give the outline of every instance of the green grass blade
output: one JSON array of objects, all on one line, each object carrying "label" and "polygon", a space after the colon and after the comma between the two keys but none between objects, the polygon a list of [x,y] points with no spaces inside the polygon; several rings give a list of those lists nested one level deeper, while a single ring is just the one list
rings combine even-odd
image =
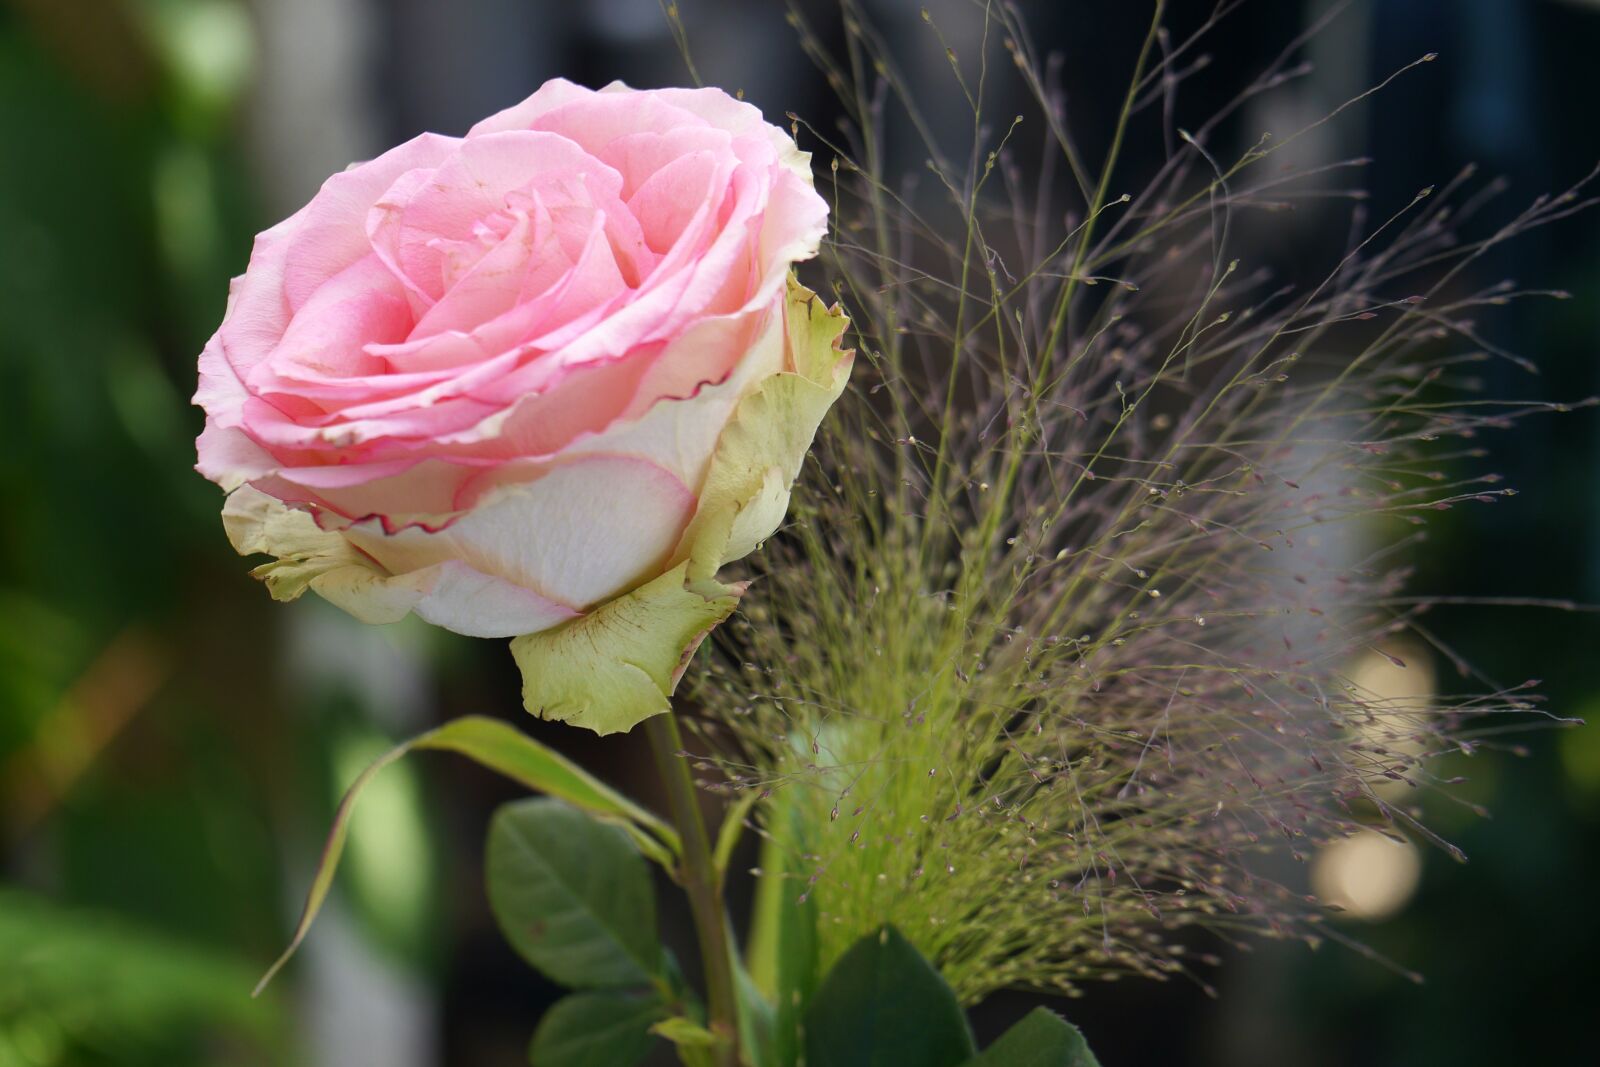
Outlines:
[{"label": "green grass blade", "polygon": [[254,995],[258,995],[294,954],[303,942],[330,889],[347,836],[350,817],[362,790],[382,769],[414,750],[454,751],[537,792],[566,801],[596,817],[622,826],[647,856],[668,866],[679,847],[677,834],[656,817],[592,776],[579,766],[506,723],[481,716],[464,716],[400,744],[363,770],[340,800],[302,913],[288,947],[269,968],[255,988]]}]

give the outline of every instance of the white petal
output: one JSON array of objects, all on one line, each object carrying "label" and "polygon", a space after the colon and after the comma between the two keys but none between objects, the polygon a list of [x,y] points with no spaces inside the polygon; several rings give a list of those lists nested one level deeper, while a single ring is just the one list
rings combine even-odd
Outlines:
[{"label": "white petal", "polygon": [[549,468],[535,479],[490,489],[472,510],[438,533],[412,527],[387,536],[375,522],[354,526],[344,532],[350,541],[392,573],[405,574],[456,559],[484,574],[499,578],[579,611],[626,590],[659,573],[693,512],[696,497],[674,475],[652,463],[632,456],[590,455]]},{"label": "white petal", "polygon": [[467,636],[491,638],[515,637],[540,632],[580,616],[573,609],[540,596],[532,591],[481,573],[458,561],[452,561],[420,573],[422,580],[410,575],[394,581],[412,581],[424,594],[411,610],[427,622]]},{"label": "white petal", "polygon": [[396,622],[413,612],[426,621],[468,636],[513,637],[540,632],[579,616],[575,610],[453,560],[398,575],[385,574],[372,559],[355,550],[341,533],[319,529],[311,516],[247,485],[230,494],[223,511],[224,524],[234,545],[241,554],[269,553],[277,559],[256,569],[276,599],[293,600],[309,588],[361,621],[377,624]]}]

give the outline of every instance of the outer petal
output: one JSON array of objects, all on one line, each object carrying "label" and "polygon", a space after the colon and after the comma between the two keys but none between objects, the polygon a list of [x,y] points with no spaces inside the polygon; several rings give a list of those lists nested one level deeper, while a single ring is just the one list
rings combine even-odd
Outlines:
[{"label": "outer petal", "polygon": [[680,565],[647,584],[600,607],[579,620],[561,628],[517,638],[510,646],[523,674],[525,707],[539,717],[572,723],[605,734],[628,730],[644,719],[669,710],[671,694],[688,661],[704,636],[734,610],[741,589],[712,582],[686,585],[686,565]]},{"label": "outer petal", "polygon": [[[359,464],[353,463],[281,469],[253,480],[250,485],[294,507],[310,512],[322,529],[334,531],[371,519],[379,520],[389,532],[411,525],[441,528],[470,506],[468,487],[483,469],[478,465],[451,463],[448,459],[431,457],[420,461],[402,460]],[[403,502],[404,512],[394,502]]]},{"label": "outer petal", "polygon": [[490,485],[472,509],[437,533],[415,526],[387,535],[377,520],[346,528],[344,536],[392,573],[407,573],[454,560],[580,610],[604,601],[658,573],[667,562],[695,506],[693,494],[669,472],[642,458],[591,454],[551,467],[541,465],[531,471],[510,466],[490,470]]},{"label": "outer petal", "polygon": [[292,601],[309,589],[368,624],[396,622],[412,611],[428,622],[473,637],[507,637],[547,629],[577,617],[574,610],[455,561],[400,575],[390,575],[357,550],[339,533],[320,530],[309,514],[288,507],[272,497],[245,485],[230,495],[223,509],[224,524],[233,546],[243,555],[263,553],[278,557],[251,572],[264,581],[275,600]]},{"label": "outer petal", "polygon": [[264,581],[274,599],[285,601],[297,599],[320,575],[348,567],[376,570],[337,534],[321,530],[309,514],[291,509],[273,497],[244,485],[228,495],[221,515],[230,542],[240,555],[268,554],[278,558],[253,570],[252,574]]},{"label": "outer petal", "polygon": [[203,431],[197,440],[197,471],[226,490],[231,491],[251,478],[269,473],[278,465],[275,458],[239,428],[221,424],[219,416],[208,416]]},{"label": "outer petal", "polygon": [[822,418],[847,383],[854,352],[841,349],[839,341],[849,321],[837,306],[830,309],[790,275],[786,313],[789,369],[766,380],[757,390],[740,402],[733,419],[719,440],[700,495],[699,507],[679,546],[677,558],[688,560],[690,579],[709,579],[723,565],[746,555],[777,528],[787,510],[790,489]]},{"label": "outer petal", "polygon": [[[470,637],[503,638],[545,630],[580,617],[576,611],[504,580],[481,573],[459,561],[449,561],[435,567],[389,580],[392,586],[410,586],[421,595],[411,610],[426,622]],[[314,586],[319,594],[343,607],[330,579]]]},{"label": "outer petal", "polygon": [[387,578],[374,571],[347,568],[323,574],[309,585],[317,594],[364,622],[376,624],[398,621],[410,612],[430,623],[472,637],[499,638],[547,629],[576,618],[578,613],[510,583],[480,573],[456,560],[419,571]]}]

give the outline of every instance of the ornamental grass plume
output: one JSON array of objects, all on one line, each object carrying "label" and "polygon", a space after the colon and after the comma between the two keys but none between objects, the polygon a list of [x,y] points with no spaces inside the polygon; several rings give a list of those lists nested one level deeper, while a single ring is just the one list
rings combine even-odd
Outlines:
[{"label": "ornamental grass plume", "polygon": [[[842,136],[794,121],[820,162],[834,227],[824,249],[826,280],[853,317],[858,377],[826,424],[783,533],[768,546],[738,618],[715,635],[716,665],[696,679],[702,772],[739,798],[735,811],[762,835],[753,969],[772,968],[783,909],[812,910],[820,973],[859,938],[887,922],[903,931],[969,1004],[1004,986],[1073,992],[1087,979],[1192,974],[1207,945],[1187,928],[1316,940],[1331,934],[1294,864],[1316,845],[1368,828],[1457,850],[1428,830],[1413,802],[1450,791],[1433,756],[1474,750],[1509,717],[1539,711],[1527,685],[1456,699],[1389,699],[1352,681],[1351,664],[1413,632],[1428,602],[1407,595],[1408,562],[1434,511],[1512,496],[1479,462],[1478,431],[1557,406],[1482,396],[1478,364],[1521,359],[1482,340],[1475,317],[1515,298],[1565,296],[1503,284],[1469,292],[1464,271],[1499,243],[1588,207],[1581,185],[1490,223],[1497,186],[1467,171],[1400,204],[1372,203],[1353,183],[1365,160],[1285,168],[1286,148],[1432,58],[1425,55],[1307,128],[1267,133],[1236,157],[1223,156],[1218,128],[1252,99],[1304,76],[1297,39],[1215,116],[1183,129],[1174,120],[1208,34],[1237,4],[1222,4],[1193,38],[1169,36],[1159,3],[1126,87],[1092,96],[1117,112],[1103,161],[1095,165],[1069,128],[1059,63],[1036,54],[1014,4],[983,4],[984,42],[974,55],[945,49],[971,134],[959,148],[939,142],[888,45],[852,0],[842,0],[845,53],[836,57],[796,7],[790,20],[841,100]],[[1285,279],[1240,236],[1311,200],[1348,224],[1348,244],[1300,279]],[[921,135],[927,167],[894,169],[888,129]],[[1323,242],[1267,249],[1305,271]],[[993,104],[1019,85],[1031,102],[1028,115],[995,114]],[[1140,141],[1158,147],[1149,174],[1123,163]],[[937,22],[925,14],[929,48],[945,48]],[[1379,787],[1396,780],[1416,786],[1407,800]]]}]

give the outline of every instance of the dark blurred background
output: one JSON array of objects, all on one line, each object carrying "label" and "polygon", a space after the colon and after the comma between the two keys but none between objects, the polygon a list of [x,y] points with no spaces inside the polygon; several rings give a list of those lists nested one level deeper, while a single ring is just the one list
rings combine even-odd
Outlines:
[{"label": "dark blurred background", "polygon": [[[255,977],[283,944],[340,787],[391,740],[466,711],[515,719],[653,803],[653,778],[634,739],[606,743],[525,721],[506,649],[411,625],[366,629],[317,601],[274,606],[225,544],[218,491],[192,472],[194,358],[222,314],[227,278],[243,269],[252,234],[303,204],[327,174],[424,129],[458,133],[554,76],[655,87],[687,79],[656,0],[0,0],[0,844],[0,1067],[282,1065],[313,1067],[497,1067],[525,1062],[526,1038],[552,993],[501,941],[483,905],[480,840],[490,810],[514,791],[450,757],[422,757],[385,773],[363,803],[336,894],[305,951],[261,1001],[247,998]],[[1468,865],[1422,848],[1416,870],[1353,850],[1318,857],[1312,876],[1350,905],[1340,930],[1427,978],[1422,985],[1349,949],[1272,943],[1228,955],[1211,1000],[1194,984],[1117,983],[1065,1005],[1109,1066],[1593,1064],[1590,1012],[1599,1000],[1600,730],[1532,731],[1464,766],[1464,794],[1493,815],[1429,804],[1430,823],[1469,853]],[[1241,112],[1216,154],[1229,156],[1267,130],[1296,129],[1425,51],[1442,57],[1306,141],[1297,162],[1372,155],[1363,184],[1388,211],[1475,160],[1518,204],[1576,181],[1600,156],[1600,3],[1577,0],[1357,0],[1303,51],[1316,71]],[[1485,442],[1517,499],[1438,516],[1417,559],[1419,592],[1600,600],[1600,419],[1582,411],[1530,420]],[[1582,216],[1519,241],[1481,263],[1470,282],[1568,288],[1577,299],[1512,306],[1482,331],[1540,364],[1537,380],[1499,362],[1485,371],[1491,393],[1573,400],[1600,392],[1600,223]],[[1586,613],[1460,606],[1433,611],[1428,628],[1500,684],[1538,676],[1555,712],[1600,718],[1600,621]],[[774,0],[680,0],[701,75],[778,115],[795,110],[827,128],[835,111]],[[1025,2],[1040,48],[1063,53],[1072,115],[1096,155],[1149,13],[1135,0]],[[1311,0],[1250,0],[1211,35],[1212,66],[1187,92],[1177,119],[1199,123],[1328,6]],[[949,91],[946,60],[908,0],[866,3],[929,101]],[[1267,260],[1337,256],[1342,236],[1313,211],[1273,229],[1278,246],[1242,250]],[[957,52],[975,52],[982,5],[927,2]],[[1421,650],[1407,685],[1474,686]],[[1001,997],[976,1015],[981,1032],[1000,1029],[1027,1001]],[[1200,24],[1211,3],[1175,0],[1173,30]],[[692,956],[675,898],[664,898],[666,934]],[[824,38],[838,31],[830,3],[804,4]],[[1133,144],[1130,175],[1159,158],[1160,144]]]}]

